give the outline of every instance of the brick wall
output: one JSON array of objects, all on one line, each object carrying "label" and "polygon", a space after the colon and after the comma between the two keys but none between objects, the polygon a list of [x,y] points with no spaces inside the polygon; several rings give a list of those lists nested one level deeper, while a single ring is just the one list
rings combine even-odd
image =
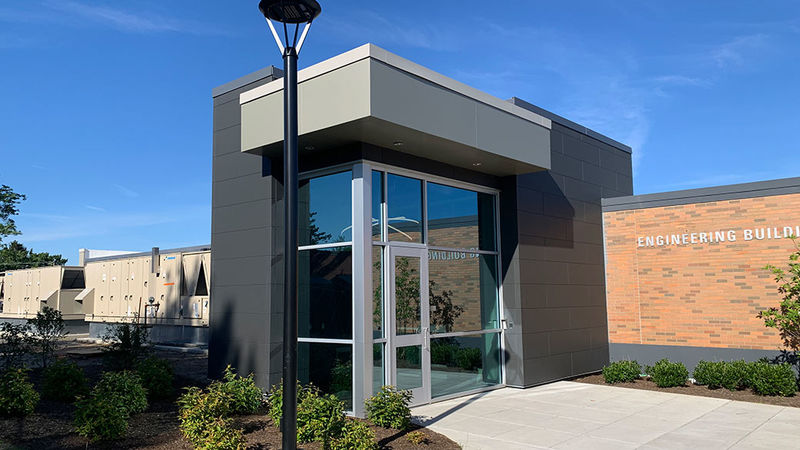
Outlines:
[{"label": "brick wall", "polygon": [[608,212],[603,213],[606,248],[606,271],[609,338],[610,343],[773,350],[782,346],[776,330],[766,328],[756,316],[758,312],[779,302],[780,298],[771,274],[762,268],[767,264],[784,265],[794,245],[784,234],[800,234],[800,193],[772,196]]}]

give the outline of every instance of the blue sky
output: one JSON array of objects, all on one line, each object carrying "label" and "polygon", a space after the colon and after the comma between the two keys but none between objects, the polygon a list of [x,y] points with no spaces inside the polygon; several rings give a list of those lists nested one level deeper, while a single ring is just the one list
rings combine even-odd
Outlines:
[{"label": "blue sky", "polygon": [[[323,10],[300,57],[300,68],[369,42],[502,98],[517,96],[633,146],[636,194],[800,175],[796,132],[800,119],[800,4],[794,1],[666,1],[506,2],[513,12],[470,1],[402,2],[358,2],[323,1]],[[62,253],[75,264],[79,247],[141,250],[208,243],[210,230],[212,88],[264,66],[282,62],[254,1],[155,1],[117,2],[6,0],[0,8],[0,181],[29,196],[17,221],[24,233],[19,239],[36,250]]]}]

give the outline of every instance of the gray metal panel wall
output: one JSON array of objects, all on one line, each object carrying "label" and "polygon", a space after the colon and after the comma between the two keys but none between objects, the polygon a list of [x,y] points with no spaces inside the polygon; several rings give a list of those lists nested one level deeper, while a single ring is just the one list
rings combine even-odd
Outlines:
[{"label": "gray metal panel wall", "polygon": [[[282,254],[282,244],[273,242],[275,226],[282,226],[282,214],[276,215],[282,209],[278,204],[282,193],[280,181],[271,175],[269,161],[258,156],[241,153],[241,117],[239,99],[240,93],[273,80],[273,75],[266,73],[263,77],[228,86],[228,90],[215,90],[213,121],[213,160],[211,257],[212,267],[209,354],[209,377],[218,377],[227,365],[231,365],[242,374],[255,373],[257,383],[264,388],[275,383],[280,379],[281,363],[281,303],[282,281],[276,287],[273,282],[282,279],[282,273],[272,273],[281,255],[275,254],[278,248]],[[277,290],[278,295],[270,295]]]},{"label": "gray metal panel wall", "polygon": [[503,290],[507,317],[515,324],[507,333],[507,384],[515,386],[530,386],[598,370],[608,361],[608,353],[601,198],[632,194],[631,154],[554,122],[551,134],[552,170],[507,178],[501,197],[503,260]]}]

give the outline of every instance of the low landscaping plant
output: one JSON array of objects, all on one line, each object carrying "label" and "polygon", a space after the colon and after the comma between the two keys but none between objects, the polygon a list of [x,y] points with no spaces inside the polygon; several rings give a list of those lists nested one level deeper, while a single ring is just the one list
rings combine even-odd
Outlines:
[{"label": "low landscaping plant", "polygon": [[753,364],[751,380],[750,379],[753,390],[756,394],[768,396],[781,396],[788,397],[794,395],[797,390],[797,379],[793,369],[788,363],[776,364],[772,364],[765,362],[757,362]]},{"label": "low landscaping plant", "polygon": [[662,359],[652,366],[647,368],[647,373],[659,388],[685,386],[688,376],[688,371],[683,363],[679,362],[672,362],[666,359]]},{"label": "low landscaping plant", "polygon": [[421,445],[429,442],[426,434],[421,431],[414,431],[406,434],[406,439],[411,443],[415,445]]},{"label": "low landscaping plant", "polygon": [[693,376],[697,384],[704,385],[711,389],[716,389],[722,387],[732,391],[743,389],[750,386],[750,381],[752,369],[752,365],[742,360],[739,361],[727,362],[722,361],[718,362],[700,361],[694,369]]},{"label": "low landscaping plant", "polygon": [[330,450],[374,450],[378,448],[376,440],[375,433],[365,424],[359,421],[348,418],[341,432],[341,436],[333,440],[330,446]]},{"label": "low landscaping plant", "polygon": [[137,322],[108,325],[107,331],[101,338],[109,344],[103,349],[105,353],[105,362],[108,368],[114,370],[129,370],[133,369],[138,361],[147,355],[150,351],[149,342],[149,334],[147,328]]},{"label": "low landscaping plant", "polygon": [[47,398],[58,401],[71,403],[79,396],[84,395],[88,390],[86,377],[83,371],[76,363],[61,359],[56,362],[45,369],[43,373],[42,394]]},{"label": "low landscaping plant", "polygon": [[94,388],[92,392],[92,396],[99,397],[108,398],[114,401],[124,409],[128,415],[139,413],[145,411],[148,405],[146,389],[142,385],[141,379],[136,373],[129,371],[122,371],[120,372],[104,372],[100,380]]},{"label": "low landscaping plant", "polygon": [[315,441],[322,443],[323,448],[328,448],[333,440],[341,436],[343,431],[346,420],[343,403],[332,394],[322,394],[316,388],[312,389],[306,388],[305,396],[298,402],[297,413],[297,440],[304,443]]},{"label": "low landscaping plant", "polygon": [[150,399],[162,399],[169,398],[173,393],[173,385],[174,377],[171,364],[166,360],[154,357],[149,357],[137,363],[136,371]]},{"label": "low landscaping plant", "polygon": [[23,369],[14,368],[7,369],[0,374],[0,416],[8,417],[15,416],[26,416],[32,413],[39,401],[40,397],[35,390],[33,385],[28,379],[27,372]]},{"label": "low landscaping plant", "polygon": [[244,448],[245,442],[241,429],[236,428],[230,418],[235,415],[256,413],[261,404],[262,392],[255,384],[252,375],[245,377],[237,376],[230,366],[225,369],[223,381],[213,381],[206,390],[195,387],[187,388],[178,400],[180,429],[185,438],[197,448],[214,449],[233,449]]},{"label": "low landscaping plant", "polygon": [[18,324],[5,322],[0,325],[0,364],[3,364],[0,368],[5,370],[13,368],[20,368],[24,366],[24,359],[26,354],[29,353],[29,345],[30,341],[28,337],[29,327],[27,324]]},{"label": "low landscaping plant", "polygon": [[404,430],[410,425],[411,415],[409,404],[413,394],[407,390],[399,390],[393,386],[383,386],[379,392],[374,395],[365,402],[365,406],[368,418],[376,425],[386,428],[391,428]]},{"label": "low landscaping plant", "polygon": [[625,360],[611,362],[608,366],[604,366],[602,372],[605,382],[611,384],[622,382],[631,382],[639,379],[642,371],[642,369],[639,363],[635,361]]},{"label": "low landscaping plant", "polygon": [[126,407],[120,403],[118,398],[94,394],[84,398],[77,398],[74,425],[78,434],[86,438],[91,442],[113,440],[123,437],[127,431],[129,414]]}]

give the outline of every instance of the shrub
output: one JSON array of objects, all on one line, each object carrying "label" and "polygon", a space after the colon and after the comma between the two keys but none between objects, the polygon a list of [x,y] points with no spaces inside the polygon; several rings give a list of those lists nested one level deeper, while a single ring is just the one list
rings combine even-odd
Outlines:
[{"label": "shrub", "polygon": [[381,390],[366,401],[365,405],[368,418],[376,425],[386,428],[393,428],[403,430],[410,426],[411,414],[410,409],[408,405],[412,397],[412,392],[405,390],[398,390],[392,386],[383,386]]},{"label": "shrub", "polygon": [[406,435],[407,440],[414,445],[419,445],[424,444],[429,442],[426,434],[421,431],[413,431]]},{"label": "shrub", "polygon": [[331,442],[330,449],[333,450],[373,450],[378,448],[374,432],[365,424],[359,421],[348,419],[345,424],[341,433],[341,437],[335,439]]},{"label": "shrub", "polygon": [[17,368],[21,368],[24,364],[24,360],[25,354],[29,352],[29,340],[27,334],[30,327],[26,324],[16,324],[5,322],[0,325],[0,357],[2,361],[2,369]]},{"label": "shrub", "polygon": [[198,448],[218,450],[237,450],[246,448],[246,442],[241,429],[235,428],[232,424],[230,419],[217,418],[211,422],[206,426],[205,437],[202,445],[198,445]]},{"label": "shrub", "polygon": [[662,359],[653,366],[648,368],[648,374],[658,387],[671,387],[684,386],[688,377],[688,371],[682,362],[671,362],[666,359]]},{"label": "shrub", "polygon": [[40,398],[39,394],[34,390],[34,386],[28,379],[27,372],[23,369],[6,369],[0,376],[0,416],[25,416],[31,414],[34,410]]},{"label": "shrub", "polygon": [[332,394],[321,394],[316,388],[306,388],[302,400],[298,401],[297,416],[297,442],[306,442],[317,441],[322,443],[324,448],[328,448],[332,440],[341,436],[346,420],[343,403]]},{"label": "shrub", "polygon": [[229,397],[230,405],[230,414],[236,415],[243,414],[252,414],[256,412],[261,405],[263,394],[262,390],[256,385],[252,373],[246,377],[238,376],[230,366],[227,366],[223,375],[223,382],[215,381],[209,387],[209,391],[218,391]]},{"label": "shrub", "polygon": [[76,403],[75,418],[74,423],[77,433],[92,442],[117,439],[125,435],[128,427],[128,413],[125,407],[116,398],[99,395],[92,395],[87,398],[79,398]]},{"label": "shrub", "polygon": [[140,378],[143,385],[147,392],[150,399],[162,399],[170,397],[173,393],[173,383],[174,377],[172,367],[168,361],[154,357],[150,357],[140,361],[136,368],[136,372]]},{"label": "shrub", "polygon": [[65,329],[65,325],[61,312],[48,306],[44,306],[41,311],[37,312],[36,317],[28,320],[27,322],[32,333],[32,346],[41,358],[42,367],[47,367],[49,361],[53,356],[58,347],[62,338],[68,334]]},{"label": "shrub", "polygon": [[65,402],[73,402],[77,396],[85,394],[87,390],[87,380],[82,369],[76,363],[65,360],[59,360],[45,369],[43,373],[43,377],[42,392],[45,397],[54,400]]},{"label": "shrub", "polygon": [[693,376],[697,384],[704,385],[711,389],[716,389],[722,387],[728,364],[725,362],[711,362],[700,360],[693,371]]},{"label": "shrub", "polygon": [[104,348],[106,359],[106,363],[111,370],[129,370],[134,368],[137,361],[145,356],[149,351],[149,338],[148,331],[143,325],[136,323],[122,323],[110,325],[107,332],[101,338],[109,344]]},{"label": "shrub", "polygon": [[604,366],[602,372],[605,382],[610,384],[622,382],[631,382],[639,379],[642,370],[640,365],[637,361],[622,360],[610,363],[608,366]]},{"label": "shrub", "polygon": [[180,430],[190,443],[196,447],[202,447],[212,430],[210,426],[213,422],[219,427],[218,420],[226,418],[230,412],[229,398],[223,392],[217,391],[205,392],[197,387],[190,387],[178,398]]},{"label": "shrub", "polygon": [[123,371],[121,372],[107,372],[103,373],[100,380],[94,388],[92,394],[93,396],[108,398],[116,402],[130,415],[142,412],[147,409],[148,404],[147,399],[147,392],[143,386],[140,378],[136,373],[129,371]]},{"label": "shrub", "polygon": [[774,396],[778,395],[788,397],[794,395],[797,389],[797,379],[791,366],[787,363],[779,364],[771,364],[763,362],[758,362],[753,364],[753,370],[750,381],[754,392],[759,395]]}]

